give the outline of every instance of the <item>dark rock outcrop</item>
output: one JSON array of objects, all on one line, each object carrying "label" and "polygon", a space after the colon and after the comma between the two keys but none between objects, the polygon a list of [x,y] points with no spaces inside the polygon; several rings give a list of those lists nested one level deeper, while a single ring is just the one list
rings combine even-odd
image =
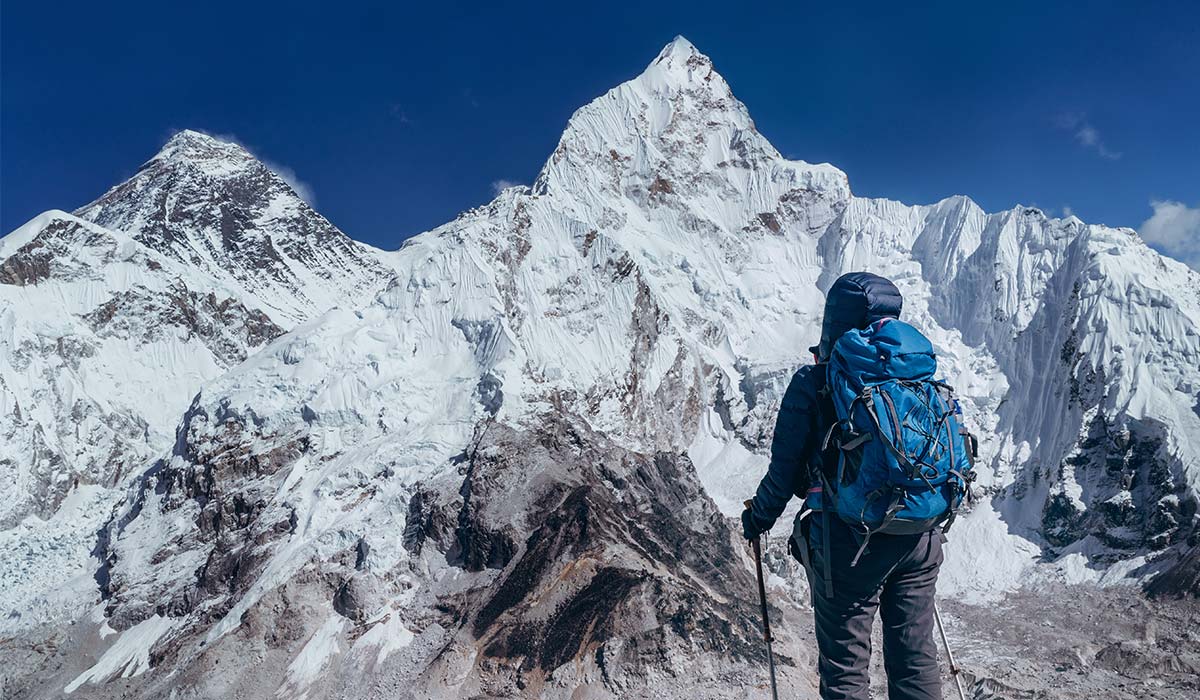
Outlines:
[{"label": "dark rock outcrop", "polygon": [[[545,415],[537,426],[525,430],[492,423],[469,454],[466,472],[457,493],[447,488],[423,490],[410,514],[419,514],[421,538],[445,550],[448,561],[468,570],[501,569],[493,584],[449,600],[450,620],[481,647],[488,692],[528,694],[555,678],[556,671],[582,663],[602,669],[611,692],[661,672],[663,659],[686,647],[692,656],[710,654],[735,664],[766,661],[757,638],[753,584],[728,525],[701,488],[687,455],[664,453],[645,455],[626,451],[569,416]],[[430,494],[446,494],[444,501],[430,503]]]}]

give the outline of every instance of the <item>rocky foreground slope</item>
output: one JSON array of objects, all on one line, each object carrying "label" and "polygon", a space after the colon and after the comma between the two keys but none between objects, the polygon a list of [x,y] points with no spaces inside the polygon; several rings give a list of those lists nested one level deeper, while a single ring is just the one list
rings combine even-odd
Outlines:
[{"label": "rocky foreground slope", "polygon": [[[6,683],[17,697],[83,696],[178,697],[744,697],[763,680],[751,578],[730,519],[761,473],[780,395],[818,333],[823,290],[842,272],[866,268],[894,278],[906,297],[906,317],[930,335],[984,442],[983,499],[955,530],[943,591],[979,697],[1038,697],[1071,670],[1080,695],[1185,697],[1197,666],[1196,639],[1172,633],[1124,640],[1118,622],[1145,582],[1159,595],[1196,594],[1197,498],[1200,470],[1200,275],[1148,249],[1132,231],[1049,218],[1034,208],[987,214],[963,196],[924,207],[856,197],[836,167],[785,160],[760,133],[708,58],[678,38],[639,76],[577,111],[538,178],[384,255],[348,241],[294,197],[279,204],[280,185],[236,147],[185,132],[132,179],[72,216],[56,213],[0,240],[4,328],[35,324],[33,309],[63,298],[54,269],[85,291],[57,316],[70,326],[37,332],[54,354],[6,339],[0,396],[57,441],[70,432],[70,391],[47,391],[37,372],[85,386],[100,412],[119,406],[132,427],[98,421],[128,456],[105,460],[69,452],[48,464],[34,442],[7,442],[3,473],[31,495],[0,538],[16,594],[0,650],[17,671]],[[141,414],[115,377],[98,378],[89,361],[131,372],[155,340],[150,329],[212,363],[174,414],[174,438],[153,438],[164,417]],[[784,687],[811,693],[813,656],[802,583],[777,546],[773,561]],[[996,626],[995,607],[1091,596],[1108,625],[1046,615],[1045,643],[1072,657],[1057,663]],[[219,292],[165,329],[142,318],[169,317],[170,283],[155,283],[153,301],[128,302],[130,269],[198,276]],[[38,579],[37,528],[69,513],[103,528],[60,547],[82,576]],[[121,319],[122,344],[82,350],[105,315]],[[1154,602],[1145,616],[1186,625],[1190,607]],[[1143,657],[1162,670],[1118,689]],[[56,615],[27,611],[60,600]],[[6,435],[32,434],[10,418]],[[181,179],[166,162],[201,175]],[[175,378],[171,364],[148,369]]]}]

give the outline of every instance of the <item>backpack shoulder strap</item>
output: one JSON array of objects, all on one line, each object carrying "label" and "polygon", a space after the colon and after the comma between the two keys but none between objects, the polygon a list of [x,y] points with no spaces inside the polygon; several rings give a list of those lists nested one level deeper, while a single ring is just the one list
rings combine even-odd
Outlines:
[{"label": "backpack shoulder strap", "polygon": [[826,489],[836,473],[838,454],[837,446],[831,440],[831,435],[835,431],[838,421],[832,398],[832,393],[827,380],[822,379],[817,392],[816,415],[816,424],[819,428],[818,438],[810,464],[813,485],[824,482]]}]

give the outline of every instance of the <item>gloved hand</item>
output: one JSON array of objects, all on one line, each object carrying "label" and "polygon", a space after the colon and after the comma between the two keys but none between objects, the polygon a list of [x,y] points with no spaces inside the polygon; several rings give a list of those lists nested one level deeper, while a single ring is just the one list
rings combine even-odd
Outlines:
[{"label": "gloved hand", "polygon": [[[752,540],[758,537],[765,529],[760,527],[755,519],[749,504],[741,516],[743,535],[747,540]],[[747,501],[748,504],[751,502]]]}]

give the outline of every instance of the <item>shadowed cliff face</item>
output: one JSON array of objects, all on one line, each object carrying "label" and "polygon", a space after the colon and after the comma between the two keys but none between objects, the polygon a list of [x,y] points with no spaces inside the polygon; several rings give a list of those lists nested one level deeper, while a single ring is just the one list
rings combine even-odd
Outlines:
[{"label": "shadowed cliff face", "polygon": [[[95,553],[102,563],[96,577],[113,627],[121,631],[157,615],[186,621],[194,630],[221,619],[260,575],[267,560],[267,546],[287,536],[295,527],[293,509],[271,499],[280,470],[290,469],[310,448],[304,436],[264,436],[250,417],[206,411],[194,403],[181,424],[173,457],[161,460],[140,481],[127,512],[102,533]],[[175,523],[174,530],[160,530],[163,537],[152,552],[122,550],[122,539],[144,527],[144,521]],[[150,575],[152,569],[165,567],[178,575]],[[204,430],[210,425],[218,425],[215,438]],[[270,440],[272,446],[263,451],[260,439]]]},{"label": "shadowed cliff face", "polygon": [[1111,425],[1098,413],[1087,427],[1074,452],[1064,459],[1056,476],[1060,479],[1067,473],[1083,486],[1083,497],[1094,506],[1084,508],[1061,486],[1050,495],[1043,511],[1042,532],[1050,546],[1049,554],[1091,535],[1108,549],[1091,557],[1098,564],[1112,563],[1144,548],[1157,552],[1195,537],[1197,503],[1192,494],[1181,484],[1185,470],[1181,460],[1165,447],[1170,433],[1163,424],[1152,420],[1132,421],[1122,430]]}]

